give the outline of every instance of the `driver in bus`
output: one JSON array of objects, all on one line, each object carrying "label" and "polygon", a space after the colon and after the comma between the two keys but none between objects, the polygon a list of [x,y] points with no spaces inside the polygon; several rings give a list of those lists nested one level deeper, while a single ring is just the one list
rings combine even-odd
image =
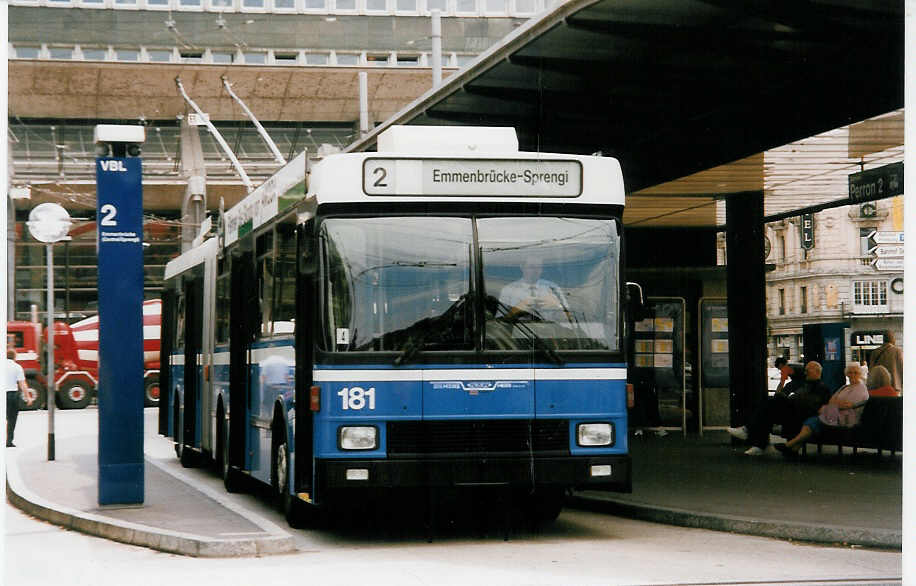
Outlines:
[{"label": "driver in bus", "polygon": [[522,274],[521,278],[505,286],[500,293],[499,301],[507,308],[505,317],[515,317],[527,313],[538,318],[544,318],[544,312],[550,313],[558,311],[563,312],[567,320],[572,322],[566,298],[558,285],[552,281],[540,278],[543,266],[541,259],[533,255],[527,257],[520,266]]}]

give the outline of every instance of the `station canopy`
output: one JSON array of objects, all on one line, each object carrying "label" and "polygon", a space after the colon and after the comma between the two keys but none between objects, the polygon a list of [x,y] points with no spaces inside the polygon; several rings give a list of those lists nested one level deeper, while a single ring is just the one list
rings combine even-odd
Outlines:
[{"label": "station canopy", "polygon": [[725,224],[723,198],[746,191],[765,191],[765,215],[771,216],[845,198],[848,174],[903,159],[904,6],[902,1],[803,0],[763,0],[747,3],[728,0],[572,0],[521,27],[440,86],[424,94],[348,149],[373,150],[378,133],[393,124],[515,126],[522,150],[610,155],[620,159],[629,195],[625,224],[636,226],[712,227]]}]

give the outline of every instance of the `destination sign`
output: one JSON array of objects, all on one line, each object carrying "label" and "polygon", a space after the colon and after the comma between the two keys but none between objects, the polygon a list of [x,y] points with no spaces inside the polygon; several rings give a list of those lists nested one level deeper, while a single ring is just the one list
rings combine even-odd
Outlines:
[{"label": "destination sign", "polygon": [[568,160],[538,160],[408,159],[370,158],[365,160],[363,170],[363,185],[365,194],[375,196],[427,196],[526,197],[556,197],[560,198],[577,197],[582,194],[582,167],[580,161]]},{"label": "destination sign", "polygon": [[849,194],[850,203],[862,203],[903,194],[903,180],[904,176],[903,161],[852,174],[848,176]]},{"label": "destination sign", "polygon": [[904,246],[902,245],[879,245],[872,248],[869,252],[873,254],[877,257],[903,257],[905,253]]},{"label": "destination sign", "polygon": [[882,271],[904,271],[904,257],[892,257],[890,258],[877,258],[872,263],[877,270]]},{"label": "destination sign", "polygon": [[904,232],[900,231],[886,232],[880,232],[876,231],[871,233],[869,236],[876,244],[904,244]]}]

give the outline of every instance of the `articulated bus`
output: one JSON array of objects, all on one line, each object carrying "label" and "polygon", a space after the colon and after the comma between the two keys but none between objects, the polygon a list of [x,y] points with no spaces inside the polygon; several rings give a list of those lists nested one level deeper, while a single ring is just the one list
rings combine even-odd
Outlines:
[{"label": "articulated bus", "polygon": [[624,188],[619,162],[605,157],[521,152],[512,128],[428,127],[394,126],[380,135],[376,152],[332,154],[308,168],[303,153],[234,207],[220,214],[216,234],[167,264],[163,311],[160,433],[171,437],[183,465],[215,462],[230,492],[252,478],[271,487],[293,527],[309,523],[323,507],[355,492],[406,489],[463,491],[483,487],[504,489],[536,519],[550,522],[561,512],[564,496],[572,489],[631,491],[631,462],[628,452],[622,223]]}]

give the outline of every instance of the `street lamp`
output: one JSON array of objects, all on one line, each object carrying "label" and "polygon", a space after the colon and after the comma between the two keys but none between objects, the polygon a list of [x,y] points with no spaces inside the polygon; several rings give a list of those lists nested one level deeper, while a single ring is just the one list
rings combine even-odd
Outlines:
[{"label": "street lamp", "polygon": [[46,243],[47,263],[47,385],[48,433],[48,461],[55,461],[54,419],[56,392],[55,386],[54,345],[54,288],[53,265],[53,245],[57,242],[70,240],[69,233],[71,222],[68,212],[60,205],[56,203],[42,203],[31,210],[27,224],[31,236],[37,240]]}]

